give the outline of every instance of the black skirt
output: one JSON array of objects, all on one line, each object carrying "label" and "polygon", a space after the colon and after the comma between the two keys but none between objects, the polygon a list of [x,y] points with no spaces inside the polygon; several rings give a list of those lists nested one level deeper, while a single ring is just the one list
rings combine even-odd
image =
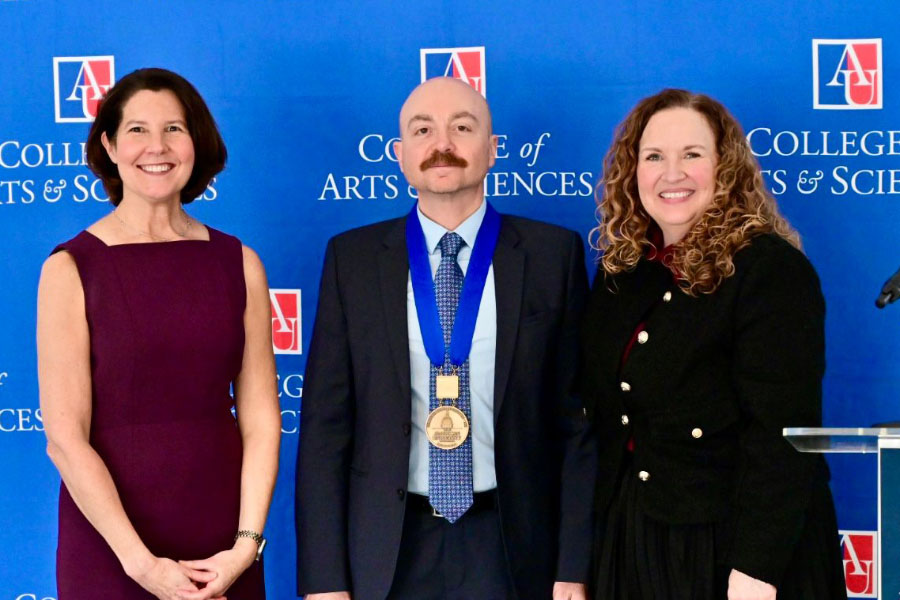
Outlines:
[{"label": "black skirt", "polygon": [[[620,473],[618,490],[607,513],[599,518],[596,538],[592,593],[595,600],[726,600],[730,568],[721,564],[716,545],[716,523],[674,525],[658,521],[644,514],[637,502],[637,479],[631,473],[630,464],[626,464]],[[835,514],[830,492],[825,482],[818,486],[807,512],[804,529],[783,580],[777,587],[777,600],[843,600],[847,599]]]}]

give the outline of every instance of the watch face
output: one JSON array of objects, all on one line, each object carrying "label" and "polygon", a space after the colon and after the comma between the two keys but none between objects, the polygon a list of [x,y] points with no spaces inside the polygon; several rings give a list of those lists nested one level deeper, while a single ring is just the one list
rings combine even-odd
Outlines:
[{"label": "watch face", "polygon": [[262,558],[263,551],[267,543],[266,539],[261,537],[258,543],[258,548],[257,552],[256,561],[258,561]]}]

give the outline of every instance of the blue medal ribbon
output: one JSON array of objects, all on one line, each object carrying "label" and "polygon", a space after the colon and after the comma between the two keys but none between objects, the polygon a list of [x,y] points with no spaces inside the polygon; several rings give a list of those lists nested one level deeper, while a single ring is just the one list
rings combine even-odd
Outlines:
[{"label": "blue medal ribbon", "polygon": [[[499,235],[501,218],[485,199],[487,205],[485,214],[477,235],[463,283],[452,332],[449,355],[451,363],[458,368],[469,357],[479,308],[487,276]],[[406,226],[406,238],[413,291],[419,324],[426,352],[432,364],[439,368],[443,366],[447,352],[441,327],[432,274],[425,237],[417,212],[417,205],[414,205],[408,216]]]}]

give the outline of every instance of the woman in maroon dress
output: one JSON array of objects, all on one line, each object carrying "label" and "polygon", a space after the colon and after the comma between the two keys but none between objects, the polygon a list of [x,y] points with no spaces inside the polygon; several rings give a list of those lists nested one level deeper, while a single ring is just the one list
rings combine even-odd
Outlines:
[{"label": "woman in maroon dress", "polygon": [[141,69],[118,81],[101,103],[87,142],[87,163],[102,180],[115,210],[55,250],[44,264],[38,295],[38,347],[41,402],[50,456],[61,475],[57,572],[59,600],[203,599],[262,600],[265,596],[259,552],[277,469],[280,427],[266,277],[257,255],[234,238],[197,222],[182,207],[200,195],[225,164],[226,150],[205,103],[192,85],[178,75],[161,69]]},{"label": "woman in maroon dress", "polygon": [[799,237],[779,212],[737,121],[715,99],[681,90],[665,90],[638,103],[619,128],[605,164],[595,240],[603,253],[585,318],[585,402],[597,426],[601,449],[594,596],[598,600],[835,600],[846,598],[836,524],[826,465],[821,455],[797,453],[782,436],[782,427],[821,424],[821,382],[824,370],[824,302],[816,273],[799,248]]}]

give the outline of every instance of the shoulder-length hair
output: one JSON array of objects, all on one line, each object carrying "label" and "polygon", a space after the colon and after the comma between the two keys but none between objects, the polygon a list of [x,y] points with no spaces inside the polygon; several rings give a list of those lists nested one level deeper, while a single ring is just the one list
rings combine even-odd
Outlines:
[{"label": "shoulder-length hair", "polygon": [[721,103],[705,95],[677,89],[665,89],[657,94],[641,100],[617,128],[613,143],[604,160],[603,175],[597,189],[597,226],[591,232],[592,247],[603,252],[599,261],[606,274],[615,274],[633,268],[649,249],[660,250],[648,238],[648,229],[653,222],[640,201],[636,176],[640,139],[650,118],[659,111],[672,108],[690,108],[704,116],[712,130],[716,143],[715,193],[711,203],[685,237],[674,245],[670,266],[678,275],[679,283],[684,292],[692,296],[714,292],[724,280],[734,274],[733,256],[749,244],[752,238],[763,233],[775,233],[800,249],[799,235],[779,212],[774,199],[766,189],[761,173],[740,125]]},{"label": "shoulder-length hair", "polygon": [[99,104],[96,117],[88,135],[85,152],[87,165],[100,178],[112,204],[116,207],[122,200],[123,186],[117,167],[109,157],[101,141],[103,132],[111,143],[115,143],[117,132],[121,123],[124,105],[138,92],[144,90],[156,91],[167,90],[174,94],[184,110],[187,129],[194,147],[195,160],[191,176],[180,194],[181,204],[188,204],[203,193],[214,176],[224,168],[227,157],[226,148],[213,118],[204,100],[190,82],[172,71],[158,68],[144,68],[132,72],[121,79],[109,90]]}]

